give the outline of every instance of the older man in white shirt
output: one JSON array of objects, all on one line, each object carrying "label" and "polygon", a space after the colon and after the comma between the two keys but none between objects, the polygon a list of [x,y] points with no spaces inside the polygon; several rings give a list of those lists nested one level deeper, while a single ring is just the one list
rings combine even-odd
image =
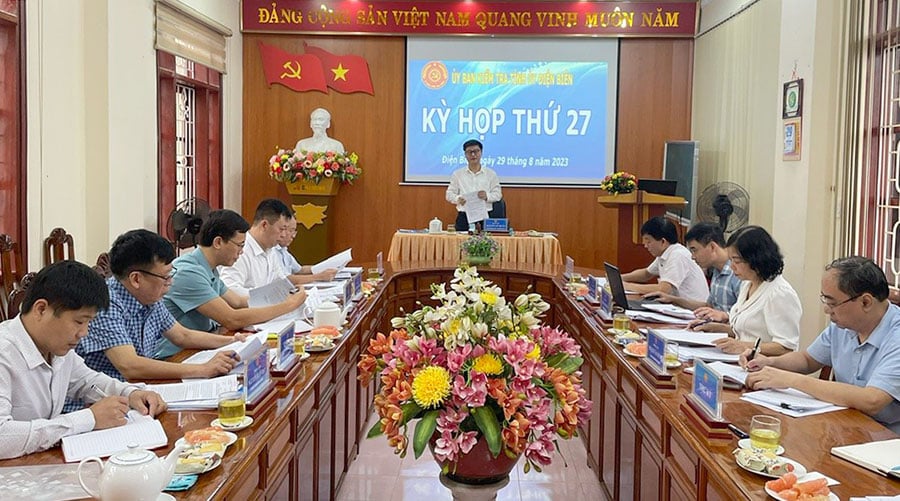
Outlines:
[{"label": "older man in white shirt", "polygon": [[[20,315],[0,325],[0,459],[13,458],[50,448],[66,436],[124,425],[129,407],[144,414],[157,415],[166,410],[166,404],[158,394],[116,380],[104,374],[91,370],[73,350],[79,339],[86,336],[88,324],[98,310],[109,307],[109,294],[104,280],[86,265],[73,261],[60,261],[41,270],[27,290]],[[67,396],[77,398],[91,404],[88,408],[65,414],[61,412]]]},{"label": "older man in white shirt", "polygon": [[[686,298],[695,301],[705,301],[709,295],[709,287],[702,270],[692,258],[689,250],[679,243],[674,224],[662,217],[654,217],[645,222],[641,228],[641,232],[644,246],[655,259],[648,267],[632,271],[621,276],[627,289],[646,294],[660,292]],[[657,277],[657,283],[645,283]]]}]

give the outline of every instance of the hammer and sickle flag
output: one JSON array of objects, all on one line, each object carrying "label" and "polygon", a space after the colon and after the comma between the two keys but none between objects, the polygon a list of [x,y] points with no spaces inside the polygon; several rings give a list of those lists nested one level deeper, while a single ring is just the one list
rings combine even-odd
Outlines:
[{"label": "hammer and sickle flag", "polygon": [[304,42],[305,53],[316,56],[321,62],[327,85],[338,92],[345,93],[361,92],[374,95],[373,86],[367,62],[364,57],[356,55],[336,55],[318,47],[312,46]]},{"label": "hammer and sickle flag", "polygon": [[321,61],[314,54],[292,54],[277,47],[258,42],[259,49],[266,79],[269,85],[277,83],[296,91],[319,91],[327,94],[327,86]]}]

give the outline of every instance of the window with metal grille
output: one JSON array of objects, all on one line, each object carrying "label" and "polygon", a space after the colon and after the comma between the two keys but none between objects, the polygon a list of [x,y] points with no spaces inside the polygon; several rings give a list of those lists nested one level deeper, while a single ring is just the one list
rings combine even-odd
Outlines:
[{"label": "window with metal grille", "polygon": [[222,177],[221,74],[203,65],[163,51],[157,50],[158,72],[159,153],[158,212],[158,231],[167,238],[174,238],[166,233],[167,218],[179,202],[190,199],[201,199],[209,202],[210,207],[217,208],[222,206]]}]

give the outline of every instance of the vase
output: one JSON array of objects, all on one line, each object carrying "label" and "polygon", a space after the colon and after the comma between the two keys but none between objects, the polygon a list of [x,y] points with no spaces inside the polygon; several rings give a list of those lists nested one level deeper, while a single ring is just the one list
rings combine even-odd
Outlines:
[{"label": "vase", "polygon": [[467,255],[465,258],[467,263],[470,265],[486,265],[490,263],[493,257],[489,256],[475,256]]},{"label": "vase", "polygon": [[[511,458],[502,451],[497,457],[493,457],[483,436],[479,436],[475,445],[467,454],[461,454],[456,462],[440,461],[435,456],[435,460],[441,466],[442,470],[446,470],[446,477],[458,483],[473,485],[481,485],[497,483],[506,479],[519,460],[519,456]],[[435,434],[429,441],[429,447],[433,456],[435,443],[439,435]]]},{"label": "vase", "polygon": [[305,179],[300,179],[296,181],[285,183],[288,193],[294,195],[307,195],[330,196],[336,195],[340,186],[340,182],[333,177],[321,180],[318,184],[313,181]]}]

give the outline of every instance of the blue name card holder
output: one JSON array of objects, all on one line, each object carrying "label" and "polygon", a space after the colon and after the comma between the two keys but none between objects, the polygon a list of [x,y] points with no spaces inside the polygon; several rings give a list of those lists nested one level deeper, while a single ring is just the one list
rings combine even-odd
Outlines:
[{"label": "blue name card holder", "polygon": [[[650,384],[655,388],[660,389],[675,389],[677,386],[675,375],[667,372],[664,365],[665,339],[651,329],[647,331],[648,342],[648,355],[640,360],[637,368],[640,375]],[[650,350],[654,350],[654,355],[651,360]],[[651,342],[651,337],[654,338]]]},{"label": "blue name card holder", "polygon": [[508,224],[508,218],[488,218],[484,220],[483,230],[489,232],[508,233],[509,229]]},{"label": "blue name card holder", "polygon": [[732,435],[727,426],[731,423],[724,419],[722,413],[723,377],[701,360],[695,358],[691,393],[685,395],[685,400],[681,405],[682,410],[688,418],[689,422],[697,428],[700,434],[710,439],[732,440]]}]

